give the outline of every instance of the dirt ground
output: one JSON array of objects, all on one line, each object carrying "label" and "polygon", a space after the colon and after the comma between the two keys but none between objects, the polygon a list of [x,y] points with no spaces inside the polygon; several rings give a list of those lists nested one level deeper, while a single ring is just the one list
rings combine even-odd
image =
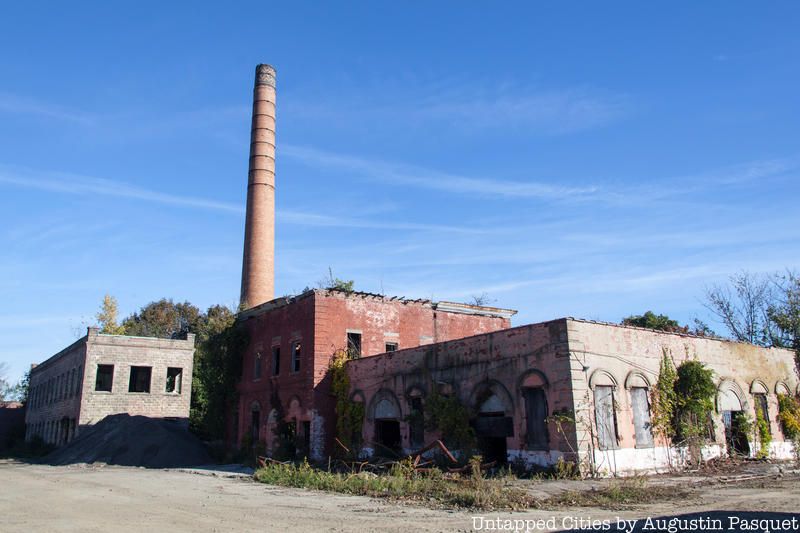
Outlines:
[{"label": "dirt ground", "polygon": [[[616,520],[717,510],[800,513],[800,477],[788,475],[779,478],[753,479],[696,487],[690,501],[676,501],[619,510],[581,509],[538,510],[522,513],[498,512],[480,513],[426,509],[422,507],[389,503],[368,498],[273,487],[254,482],[246,476],[201,474],[184,471],[84,465],[62,466],[32,465],[0,460],[0,531],[160,531],[183,532],[216,531],[269,531],[292,532],[321,531],[370,531],[393,532],[426,531],[474,531],[473,516],[509,519],[556,519],[556,525],[571,524],[562,520],[566,517]],[[542,493],[584,488],[583,482],[532,482],[532,490]]]}]

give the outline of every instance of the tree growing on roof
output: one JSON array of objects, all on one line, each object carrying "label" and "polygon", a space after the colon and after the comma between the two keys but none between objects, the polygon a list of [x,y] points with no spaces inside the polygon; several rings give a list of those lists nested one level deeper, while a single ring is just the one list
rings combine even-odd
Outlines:
[{"label": "tree growing on roof", "polygon": [[115,335],[121,335],[125,333],[125,328],[118,323],[118,304],[116,298],[108,294],[105,294],[102,302],[100,311],[95,315],[100,329],[100,333]]}]

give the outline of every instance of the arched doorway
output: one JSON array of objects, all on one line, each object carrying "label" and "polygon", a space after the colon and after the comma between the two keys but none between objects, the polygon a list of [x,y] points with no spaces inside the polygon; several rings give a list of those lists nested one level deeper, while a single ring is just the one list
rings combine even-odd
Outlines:
[{"label": "arched doorway", "polygon": [[399,405],[393,394],[384,391],[378,394],[373,401],[372,412],[372,418],[374,423],[375,433],[375,454],[380,455],[395,456],[401,449],[401,441],[400,422],[401,418]]},{"label": "arched doorway", "polygon": [[511,415],[513,409],[510,396],[503,385],[497,382],[489,381],[478,385],[473,393],[473,403],[476,407],[478,415],[474,421],[474,426],[479,452],[486,461],[506,464],[508,451],[507,438],[513,436],[513,419]]},{"label": "arched doorway", "polygon": [[749,423],[746,416],[744,395],[742,390],[736,382],[726,378],[719,384],[717,399],[717,410],[721,415],[725,433],[725,440],[729,455],[739,455],[748,456],[750,452],[747,430]]}]

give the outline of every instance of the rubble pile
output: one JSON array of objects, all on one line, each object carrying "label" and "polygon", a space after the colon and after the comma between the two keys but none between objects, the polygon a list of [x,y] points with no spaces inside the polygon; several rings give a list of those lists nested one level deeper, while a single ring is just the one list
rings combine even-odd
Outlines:
[{"label": "rubble pile", "polygon": [[212,463],[204,444],[186,429],[185,425],[178,421],[120,414],[108,416],[93,426],[81,428],[80,434],[68,444],[52,452],[44,458],[45,462],[56,465],[83,463],[103,463],[115,465],[136,466],[151,468],[160,468],[198,466]]}]

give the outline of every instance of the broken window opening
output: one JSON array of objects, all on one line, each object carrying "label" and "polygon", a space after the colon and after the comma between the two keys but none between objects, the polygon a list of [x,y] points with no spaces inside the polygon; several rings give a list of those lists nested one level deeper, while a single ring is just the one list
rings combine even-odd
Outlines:
[{"label": "broken window opening", "polygon": [[301,365],[301,341],[296,341],[292,343],[292,372],[299,372]]},{"label": "broken window opening", "polygon": [[362,353],[362,338],[361,333],[353,332],[347,332],[347,349],[349,358],[354,359],[360,358]]},{"label": "broken window opening", "polygon": [[260,409],[254,408],[251,412],[251,441],[254,445],[259,442],[260,436]]},{"label": "broken window opening", "polygon": [[257,380],[261,378],[262,368],[262,356],[261,352],[256,352],[254,360],[254,380]]},{"label": "broken window opening", "polygon": [[399,346],[400,345],[396,342],[386,342],[385,345],[385,352],[394,352],[398,350]]},{"label": "broken window opening", "polygon": [[129,392],[138,393],[150,393],[150,387],[152,367],[140,366],[132,366],[130,370],[129,388]]},{"label": "broken window opening", "polygon": [[272,376],[278,376],[280,372],[280,346],[272,346]]},{"label": "broken window opening", "polygon": [[96,382],[95,391],[112,392],[113,377],[114,365],[98,364],[97,369]]},{"label": "broken window opening", "polygon": [[167,371],[166,390],[167,393],[171,393],[180,394],[182,387],[182,368],[172,367],[168,367]]}]

